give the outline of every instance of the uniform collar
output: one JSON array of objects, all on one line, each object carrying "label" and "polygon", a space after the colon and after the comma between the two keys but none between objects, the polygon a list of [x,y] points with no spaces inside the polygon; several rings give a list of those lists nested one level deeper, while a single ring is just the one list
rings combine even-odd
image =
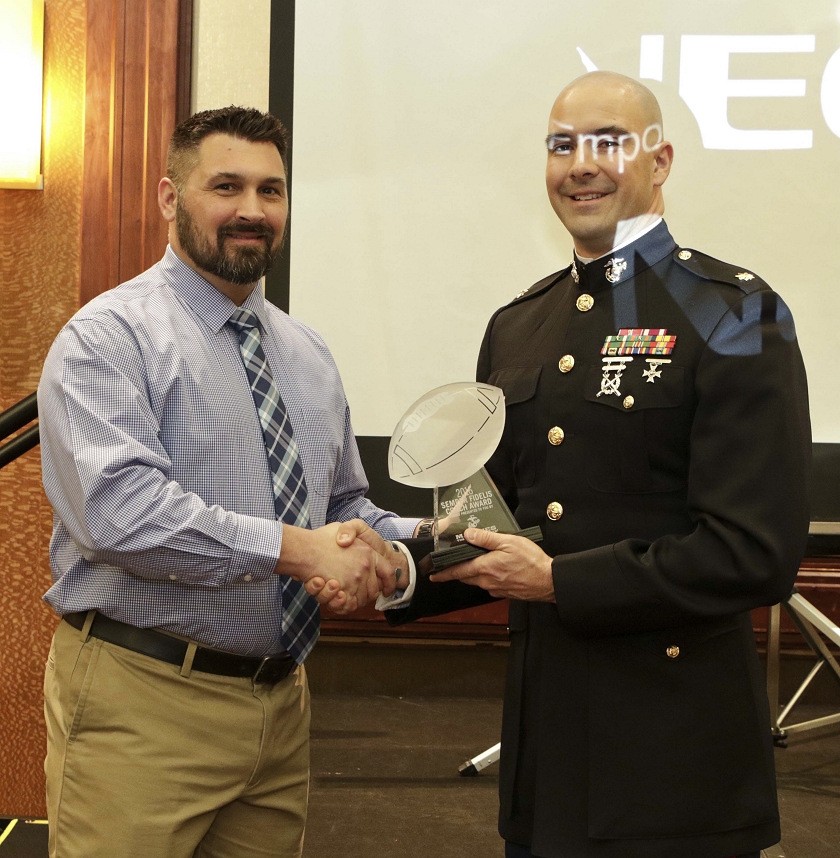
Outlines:
[{"label": "uniform collar", "polygon": [[654,228],[630,243],[584,265],[575,254],[571,275],[581,292],[595,292],[632,279],[635,275],[655,264],[670,254],[676,246],[664,221]]}]

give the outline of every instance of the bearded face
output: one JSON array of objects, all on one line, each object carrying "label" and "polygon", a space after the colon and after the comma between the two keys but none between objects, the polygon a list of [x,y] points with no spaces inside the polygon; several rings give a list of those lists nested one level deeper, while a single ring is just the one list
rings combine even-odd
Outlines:
[{"label": "bearded face", "polygon": [[256,282],[269,271],[282,248],[286,236],[277,237],[273,228],[268,223],[252,223],[228,222],[218,227],[214,236],[202,233],[182,197],[178,205],[175,219],[178,238],[181,246],[198,268],[236,285],[244,285]]}]

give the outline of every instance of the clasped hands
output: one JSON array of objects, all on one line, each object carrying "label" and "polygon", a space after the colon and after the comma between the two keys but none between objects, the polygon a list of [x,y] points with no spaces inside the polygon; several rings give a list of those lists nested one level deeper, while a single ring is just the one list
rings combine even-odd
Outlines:
[{"label": "clasped hands", "polygon": [[[468,527],[463,536],[470,543],[486,549],[487,553],[467,562],[458,564],[429,577],[435,583],[456,580],[483,588],[495,597],[548,602],[555,602],[551,557],[532,541],[522,537]],[[374,576],[370,576],[354,590],[349,590],[329,565],[306,580],[305,589],[321,603],[337,613],[349,613],[379,594],[378,584],[382,583],[381,592],[388,596],[396,589],[408,587],[408,578],[403,555],[392,550],[390,545],[363,522],[356,520],[339,525],[328,525],[334,529],[336,544],[344,550],[366,546],[371,553]]]},{"label": "clasped hands", "polygon": [[302,582],[307,592],[336,613],[350,613],[375,599],[379,594],[390,595],[398,588],[407,587],[409,578],[404,555],[394,548],[362,520],[355,519],[344,523],[332,523],[311,531],[285,524],[280,558],[275,569],[277,574],[286,574]]}]

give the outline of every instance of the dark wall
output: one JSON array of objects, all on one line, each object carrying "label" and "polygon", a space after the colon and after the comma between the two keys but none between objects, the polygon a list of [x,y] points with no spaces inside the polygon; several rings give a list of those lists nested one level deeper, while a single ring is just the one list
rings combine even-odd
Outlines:
[{"label": "dark wall", "polygon": [[815,521],[840,521],[840,444],[816,443],[813,446],[813,459],[811,479],[811,519]]},{"label": "dark wall", "polygon": [[414,488],[392,481],[388,475],[387,454],[390,439],[386,437],[370,436],[358,436],[357,440],[364,467],[370,486],[368,497],[376,504],[382,508],[396,512],[404,516],[430,517],[432,513],[432,491]]}]

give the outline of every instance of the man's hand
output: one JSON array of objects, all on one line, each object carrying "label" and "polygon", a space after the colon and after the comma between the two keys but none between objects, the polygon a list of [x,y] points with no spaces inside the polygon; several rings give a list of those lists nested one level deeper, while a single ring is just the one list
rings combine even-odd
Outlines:
[{"label": "man's hand", "polygon": [[455,565],[429,577],[432,582],[460,580],[483,588],[495,597],[534,601],[555,602],[552,572],[552,559],[533,542],[527,538],[484,530],[469,528],[464,533],[465,539],[471,544],[488,549],[489,553],[469,561]]},{"label": "man's hand", "polygon": [[334,579],[326,580],[319,576],[314,576],[305,582],[304,587],[307,593],[315,598],[324,607],[335,613],[343,614],[352,612],[347,606],[348,599],[347,593],[341,589],[339,580]]},{"label": "man's hand", "polygon": [[[377,558],[377,575],[380,579],[383,594],[389,596],[396,589],[408,587],[409,577],[403,554],[392,549],[390,544],[364,522],[356,519],[341,524],[336,536],[337,545],[348,548],[357,539],[367,544],[383,558],[385,562]],[[308,593],[316,598],[321,605],[336,613],[349,613],[356,608],[348,607],[347,594],[342,588],[339,581],[333,578],[327,579],[323,576],[315,576],[306,581],[305,588]],[[388,571],[392,569],[393,575]]]},{"label": "man's hand", "polygon": [[359,518],[340,524],[336,539],[339,546],[348,547],[357,539],[365,543],[384,559],[384,564],[377,559],[377,575],[380,579],[382,592],[385,596],[389,596],[397,589],[404,589],[408,584],[409,577],[404,556],[399,550],[393,549],[390,543],[382,538],[379,534]]},{"label": "man's hand", "polygon": [[[381,587],[379,575],[386,581],[395,581],[394,551],[388,545],[385,553],[380,554],[364,539],[348,538],[350,534],[361,534],[370,529],[362,522],[354,522],[343,525],[335,523],[311,531],[285,524],[280,558],[275,569],[276,574],[286,574],[304,583],[305,588],[323,604],[334,601],[336,609],[345,612],[353,611],[377,597]],[[339,541],[339,531],[344,527],[342,541],[349,543],[343,546]],[[321,585],[329,574],[329,584]]]}]

